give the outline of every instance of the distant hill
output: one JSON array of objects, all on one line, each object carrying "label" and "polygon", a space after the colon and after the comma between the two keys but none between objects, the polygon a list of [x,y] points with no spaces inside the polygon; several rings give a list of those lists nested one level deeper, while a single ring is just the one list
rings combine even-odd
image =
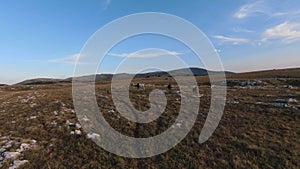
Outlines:
[{"label": "distant hill", "polygon": [[212,71],[200,68],[196,68],[192,67],[193,68],[186,68],[170,71],[170,73],[177,75],[189,75],[190,71],[192,72],[194,76],[204,76],[210,74],[212,75],[217,74],[223,74],[221,73],[230,74],[234,74],[234,72],[224,71],[226,72],[220,71]]},{"label": "distant hill", "polygon": [[[159,71],[147,73],[137,74],[136,77],[142,77],[140,78],[151,77],[155,77],[170,76],[170,74],[177,75],[177,76],[181,76],[190,75],[190,73],[191,71],[194,76],[204,76],[209,74],[207,73],[213,74],[217,74],[224,73],[221,71],[209,71],[205,69],[192,67],[190,68],[185,68],[174,70],[167,72]],[[233,72],[225,71],[225,74],[234,74]]]},{"label": "distant hill", "polygon": [[300,78],[300,68],[290,68],[288,69],[278,69],[259,71],[249,72],[232,74],[228,74],[226,77],[230,79],[231,78],[247,79],[260,78]]},{"label": "distant hill", "polygon": [[[261,71],[241,73],[235,73],[227,71],[225,71],[226,77],[228,79],[242,79],[265,78],[300,78],[300,68],[292,68],[290,69],[278,69]],[[188,71],[191,71],[194,75],[195,76],[205,76],[209,74],[207,73],[213,74],[217,74],[224,73],[221,71],[209,71],[205,69],[192,67],[193,68],[186,68],[169,71],[170,72],[157,71],[145,73],[141,73],[134,76],[137,78],[141,78],[160,77],[165,77],[170,76],[170,74],[180,75],[185,76],[183,75],[188,75]],[[61,83],[63,82],[68,83],[72,82],[72,77],[64,79],[41,78],[26,80],[17,84],[18,85],[43,85],[50,84]],[[112,74],[97,74],[95,80],[96,82],[103,81],[111,80],[114,75]],[[76,77],[77,80],[82,81],[91,81],[94,76],[95,75],[90,75],[86,76]],[[121,74],[116,74],[115,76],[123,77],[124,78],[129,77],[130,74],[123,73]]]},{"label": "distant hill", "polygon": [[[192,72],[194,76],[204,76],[209,74],[207,73],[213,74],[217,74],[224,73],[221,71],[207,71],[206,69],[191,67],[193,68],[186,68],[169,71],[170,72],[157,71],[146,73],[142,73],[135,75],[136,78],[140,78],[159,77],[170,76],[170,74],[181,76],[189,75],[189,71],[191,71]],[[64,79],[63,79],[41,78],[33,79],[23,81],[19,83],[16,84],[18,85],[40,85],[53,84],[63,82],[72,82],[72,77]],[[115,76],[126,78],[132,75],[124,73],[123,73],[119,74],[115,74],[117,75],[109,74],[97,74],[95,80],[97,82],[110,80]],[[76,77],[77,80],[82,81],[92,81],[92,78],[94,78],[94,75],[87,75],[89,76],[84,76]],[[226,71],[225,74],[233,74],[233,72],[230,72]]]},{"label": "distant hill", "polygon": [[17,85],[40,85],[53,84],[58,83],[64,81],[61,79],[45,78],[38,78],[34,79],[26,80],[16,84]]},{"label": "distant hill", "polygon": [[[190,75],[190,73],[191,71],[194,76],[205,76],[209,74],[207,73],[213,74],[217,74],[224,73],[221,71],[207,71],[206,69],[198,68],[183,68],[181,69],[173,70],[166,72],[162,71],[158,71],[145,73],[140,73],[135,75],[136,78],[141,78],[160,77],[166,77],[171,75],[183,76]],[[98,74],[97,73],[95,82],[99,81],[110,80],[114,77],[112,76],[116,76],[124,78],[131,76],[131,74],[121,73],[123,74],[114,74],[116,75],[110,74]],[[89,81],[95,76],[93,75],[88,75],[90,76],[86,76],[76,77],[77,80],[82,81]],[[234,74],[233,72],[225,71],[225,74]],[[69,78],[65,80],[67,81],[71,81],[72,79],[73,78]]]},{"label": "distant hill", "polygon": [[[104,81],[111,80],[113,76],[113,74],[97,74],[95,79],[96,83],[98,81]],[[91,79],[96,75],[89,75],[85,76],[76,77],[75,76],[76,80],[81,81],[91,81]],[[70,78],[65,79],[62,81],[67,82],[72,82],[73,78],[74,77],[70,77]]]}]

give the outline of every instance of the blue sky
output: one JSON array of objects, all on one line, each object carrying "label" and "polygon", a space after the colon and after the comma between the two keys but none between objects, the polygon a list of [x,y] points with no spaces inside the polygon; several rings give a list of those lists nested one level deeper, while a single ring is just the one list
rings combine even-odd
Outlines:
[{"label": "blue sky", "polygon": [[[238,72],[279,68],[300,67],[300,2],[293,0],[274,1],[270,0],[238,0],[206,1],[192,0],[188,1],[178,0],[94,0],[86,1],[82,0],[62,1],[55,0],[51,1],[29,0],[1,0],[0,5],[0,83],[15,83],[25,79],[40,77],[65,78],[73,75],[74,64],[82,48],[91,35],[103,26],[120,17],[140,12],[161,12],[176,15],[192,23],[205,33],[217,50],[226,70]],[[165,37],[152,35],[144,35],[130,38],[117,45],[111,50],[108,58],[100,65],[99,72],[113,72],[116,66],[125,57],[130,56],[137,51],[149,48],[158,48],[167,50],[172,55],[180,56],[189,66],[197,65],[194,54],[186,47],[173,39]],[[157,54],[151,56],[161,57]]]}]

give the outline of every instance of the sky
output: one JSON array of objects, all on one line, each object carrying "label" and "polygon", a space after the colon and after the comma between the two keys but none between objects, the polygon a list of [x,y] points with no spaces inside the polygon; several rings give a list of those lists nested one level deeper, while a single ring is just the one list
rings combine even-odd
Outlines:
[{"label": "sky", "polygon": [[[144,12],[160,12],[175,15],[192,23],[205,34],[215,48],[219,55],[225,70],[239,72],[273,69],[300,67],[300,21],[300,2],[293,0],[274,1],[270,0],[241,0],[237,1],[229,0],[216,1],[218,0],[207,1],[191,0],[187,1],[181,0],[136,0],[74,0],[70,1],[48,0],[43,1],[37,0],[1,0],[0,8],[0,83],[11,84],[27,79],[42,77],[59,78],[66,78],[73,75],[77,59],[81,57],[81,50],[91,36],[98,30],[114,20],[127,15]],[[109,73],[116,72],[116,66],[127,58],[137,58],[123,72],[134,72],[138,61],[145,62],[161,58],[160,62],[172,64],[169,60],[174,56],[181,58],[189,66],[197,66],[201,65],[195,54],[185,45],[171,38],[158,35],[147,34],[131,37],[121,42],[111,49],[100,65],[97,73]]]}]

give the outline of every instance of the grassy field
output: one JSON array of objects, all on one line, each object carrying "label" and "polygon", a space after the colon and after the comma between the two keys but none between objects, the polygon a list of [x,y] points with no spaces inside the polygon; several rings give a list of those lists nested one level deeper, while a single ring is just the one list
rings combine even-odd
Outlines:
[{"label": "grassy field", "polygon": [[[2,155],[8,152],[20,152],[15,158],[0,159],[1,168],[7,168],[17,162],[24,162],[19,168],[33,169],[76,168],[300,168],[300,108],[297,102],[300,98],[300,69],[291,69],[289,70],[279,70],[251,73],[228,75],[227,81],[237,83],[252,81],[261,81],[256,85],[229,85],[225,111],[218,127],[211,138],[203,144],[198,144],[198,138],[206,118],[210,105],[211,88],[207,77],[197,77],[200,93],[205,95],[201,98],[200,108],[196,123],[185,139],[172,149],[165,153],[153,157],[142,159],[133,159],[120,157],[106,151],[95,144],[78,124],[72,101],[72,85],[68,83],[63,83],[44,85],[22,85],[0,86],[0,149]],[[178,90],[176,83],[171,77],[154,77],[156,78],[134,79],[134,82],[146,83],[146,89],[142,90],[134,88],[130,88],[130,99],[137,109],[145,111],[150,105],[148,98],[150,92],[155,89],[164,89],[168,102],[165,112],[159,118],[148,124],[140,124],[129,121],[121,116],[115,109],[110,93],[110,81],[104,81],[96,84],[96,93],[109,98],[97,97],[98,104],[102,113],[111,126],[121,133],[134,137],[148,137],[157,135],[172,126],[178,114],[180,106],[180,96],[171,92]],[[294,99],[294,102],[278,105],[278,99]],[[164,86],[170,83],[175,87],[170,91]],[[26,150],[20,151],[21,144],[30,146]],[[82,131],[76,134],[75,131]]]}]

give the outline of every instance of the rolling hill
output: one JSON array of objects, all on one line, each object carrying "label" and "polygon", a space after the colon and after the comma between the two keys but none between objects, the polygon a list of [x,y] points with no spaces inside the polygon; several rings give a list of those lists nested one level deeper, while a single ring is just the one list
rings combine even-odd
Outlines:
[{"label": "rolling hill", "polygon": [[[190,70],[192,72],[194,76],[205,76],[209,74],[217,74],[224,73],[221,71],[212,71],[201,68],[197,68],[193,67],[191,68],[185,68],[174,70],[168,71],[170,72],[158,71],[145,73],[141,73],[134,76],[137,78],[141,78],[162,77],[169,77],[171,73],[173,75],[184,76],[189,75]],[[19,83],[16,84],[18,85],[40,85],[53,84],[61,82],[72,82],[72,77],[64,79],[63,79],[41,78],[33,79],[23,81]],[[113,76],[117,76],[119,77],[126,78],[133,75],[130,74],[122,73],[120,74],[114,74],[116,75],[110,74],[97,74],[95,80],[96,82],[103,81],[111,80]],[[92,81],[90,80],[94,78],[94,75],[86,75],[88,76],[84,76],[76,77],[76,80],[83,81]],[[225,74],[234,74],[233,72],[225,71]]]}]

